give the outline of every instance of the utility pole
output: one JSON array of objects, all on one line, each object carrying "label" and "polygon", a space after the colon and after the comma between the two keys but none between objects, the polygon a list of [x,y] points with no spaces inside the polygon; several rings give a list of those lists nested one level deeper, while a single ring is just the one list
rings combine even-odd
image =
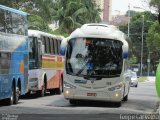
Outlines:
[{"label": "utility pole", "polygon": [[128,38],[130,35],[130,3],[128,6]]},{"label": "utility pole", "polygon": [[147,58],[148,65],[148,67],[147,76],[151,75],[149,74],[150,72],[150,53],[152,52],[149,51],[148,60]]},{"label": "utility pole", "polygon": [[141,53],[141,70],[140,74],[142,77],[142,73],[143,63],[143,40],[144,28],[144,15],[142,15],[142,40]]}]

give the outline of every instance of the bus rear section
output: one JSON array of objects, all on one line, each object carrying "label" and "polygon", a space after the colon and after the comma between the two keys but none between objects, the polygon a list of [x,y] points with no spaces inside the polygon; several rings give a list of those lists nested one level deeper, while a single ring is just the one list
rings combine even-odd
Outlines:
[{"label": "bus rear section", "polygon": [[27,23],[27,13],[17,10],[4,6],[0,5],[0,18],[1,16],[0,23],[0,100],[5,99],[6,103],[10,105],[19,103],[18,102],[19,98],[20,95],[24,95],[27,91],[28,79],[28,50]]},{"label": "bus rear section", "polygon": [[101,36],[91,36],[87,35],[84,37],[76,37],[73,35],[74,37],[68,39],[67,43],[65,60],[64,79],[64,97],[69,100],[71,104],[75,104],[77,100],[84,100],[105,101],[109,101],[114,102],[119,106],[121,105],[122,101],[123,100],[127,100],[130,86],[129,87],[130,79],[130,75],[127,71],[127,59],[124,58],[125,55],[123,53],[124,45],[124,41],[120,39],[114,39],[113,37]]},{"label": "bus rear section", "polygon": [[59,49],[60,43],[62,38],[58,36],[53,35],[39,31],[35,30],[29,30],[29,74],[29,82],[28,86],[29,92],[37,92],[40,96],[44,96],[47,91],[48,91],[52,94],[56,93],[59,94],[62,92],[63,68],[63,56],[60,56],[59,53]]}]

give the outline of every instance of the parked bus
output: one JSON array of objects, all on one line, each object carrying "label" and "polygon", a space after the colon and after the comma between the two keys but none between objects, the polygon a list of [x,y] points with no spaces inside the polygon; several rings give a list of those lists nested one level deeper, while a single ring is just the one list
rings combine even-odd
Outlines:
[{"label": "parked bus", "polygon": [[70,36],[62,41],[61,48],[61,54],[64,55],[65,53],[65,57],[64,80],[64,91],[63,93],[65,98],[69,100],[71,104],[76,104],[78,100],[83,100],[106,101],[110,101],[114,102],[116,106],[121,106],[122,100],[127,101],[130,87],[131,76],[128,70],[129,66],[128,55],[129,57],[129,44],[127,41],[129,40],[124,33],[123,33],[114,26],[110,25],[102,24],[98,24],[86,24],[72,32]]},{"label": "parked bus", "polygon": [[58,36],[43,32],[35,30],[30,30],[28,31],[29,37],[29,79],[28,88],[29,92],[32,91],[37,92],[40,96],[44,96],[47,90],[49,90],[51,94],[55,93],[59,94],[63,91],[62,87],[63,79],[63,73],[62,75],[64,63],[63,62],[63,56],[59,55],[59,52],[61,41],[64,37],[60,36]]},{"label": "parked bus", "polygon": [[28,78],[28,46],[27,31],[28,33],[27,24],[27,13],[14,9],[1,5],[0,6],[0,100],[4,99],[5,100],[7,104],[11,105],[12,104],[17,104],[19,99],[19,95],[24,95],[27,90]]}]

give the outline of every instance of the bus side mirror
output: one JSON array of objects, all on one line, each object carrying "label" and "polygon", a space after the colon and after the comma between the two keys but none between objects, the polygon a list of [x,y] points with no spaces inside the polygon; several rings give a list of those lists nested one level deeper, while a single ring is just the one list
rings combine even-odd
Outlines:
[{"label": "bus side mirror", "polygon": [[42,45],[42,54],[46,53],[45,52],[45,47],[46,46]]},{"label": "bus side mirror", "polygon": [[62,40],[60,47],[60,55],[64,56],[66,51],[67,43],[68,43],[67,38],[66,38]]},{"label": "bus side mirror", "polygon": [[122,47],[122,58],[126,59],[127,57],[128,59],[128,44],[126,43],[124,43]]}]

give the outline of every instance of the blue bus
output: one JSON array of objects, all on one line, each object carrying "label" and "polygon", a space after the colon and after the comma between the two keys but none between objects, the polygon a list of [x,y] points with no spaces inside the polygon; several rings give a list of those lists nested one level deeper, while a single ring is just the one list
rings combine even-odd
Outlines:
[{"label": "blue bus", "polygon": [[19,95],[23,95],[27,92],[28,76],[28,39],[27,34],[28,36],[27,19],[27,13],[11,8],[1,5],[0,6],[0,100],[5,100],[5,101],[8,105],[17,104],[19,99]]}]

